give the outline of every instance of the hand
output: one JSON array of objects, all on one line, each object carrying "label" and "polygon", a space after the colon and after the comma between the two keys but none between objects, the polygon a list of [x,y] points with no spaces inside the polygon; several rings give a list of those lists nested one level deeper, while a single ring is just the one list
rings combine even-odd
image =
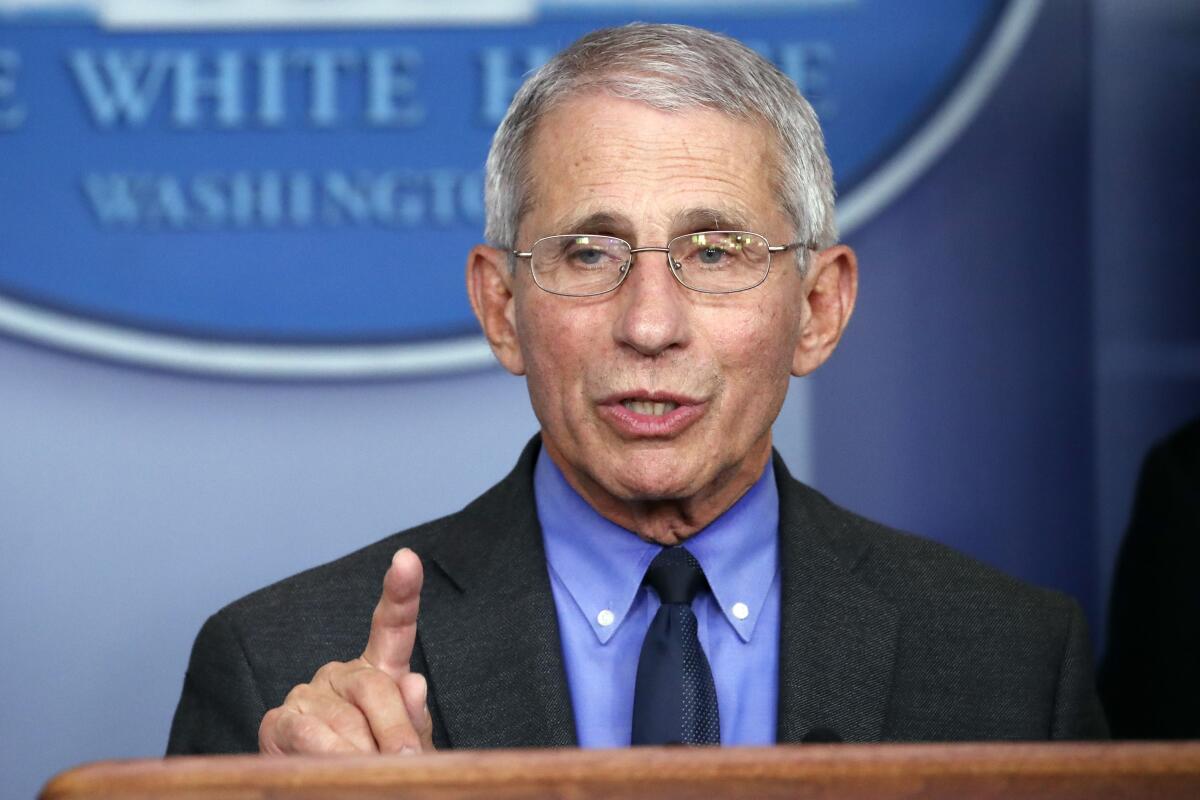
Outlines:
[{"label": "hand", "polygon": [[315,673],[311,682],[293,687],[282,705],[267,712],[259,728],[259,752],[272,754],[399,753],[433,752],[431,719],[427,704],[427,683],[423,675],[411,672],[409,664],[415,642],[420,590],[423,578],[421,562],[414,552],[406,548],[397,551],[384,578],[382,594],[373,614],[368,642],[362,656],[348,662],[328,662]]}]

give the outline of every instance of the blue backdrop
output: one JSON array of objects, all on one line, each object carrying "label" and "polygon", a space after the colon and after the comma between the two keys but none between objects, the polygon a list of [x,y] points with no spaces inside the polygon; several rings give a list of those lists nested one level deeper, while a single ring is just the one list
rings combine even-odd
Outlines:
[{"label": "blue backdrop", "polygon": [[[590,3],[584,13],[523,3],[488,22],[294,28],[202,27],[139,30],[118,14],[104,31],[86,17],[0,14],[0,330],[0,740],[1,795],[28,797],[53,772],[83,760],[161,753],[191,640],[207,613],[253,588],[459,506],[503,474],[536,426],[521,381],[483,364],[459,291],[465,247],[479,237],[478,172],[494,115],[524,69],[592,24],[650,15],[637,5]],[[1111,568],[1141,455],[1152,441],[1200,410],[1200,273],[1196,270],[1200,123],[1194,102],[1200,13],[1191,3],[1063,0],[1051,3],[752,3],[671,14],[750,38],[810,91],[827,124],[843,197],[841,215],[862,262],[861,301],[841,349],[813,379],[794,381],[775,438],[795,472],[855,511],[944,541],[1029,580],[1070,592],[1084,604],[1098,641]],[[235,81],[241,105],[224,96]]]}]

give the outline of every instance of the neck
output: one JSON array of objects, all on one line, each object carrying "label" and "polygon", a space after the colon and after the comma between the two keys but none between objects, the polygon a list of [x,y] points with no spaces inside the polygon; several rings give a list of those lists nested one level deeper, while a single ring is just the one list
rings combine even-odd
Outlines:
[{"label": "neck", "polygon": [[771,444],[769,433],[764,441],[755,447],[749,455],[721,471],[703,490],[686,497],[652,498],[619,496],[585,474],[566,465],[554,449],[544,444],[550,456],[573,489],[603,517],[648,541],[665,546],[678,545],[705,528],[733,505],[758,481],[771,458]]}]

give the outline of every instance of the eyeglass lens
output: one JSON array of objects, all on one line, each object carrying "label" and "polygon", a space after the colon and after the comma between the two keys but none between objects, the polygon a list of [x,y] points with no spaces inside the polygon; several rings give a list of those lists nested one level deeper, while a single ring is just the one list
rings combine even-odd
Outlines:
[{"label": "eyeglass lens", "polygon": [[[770,256],[767,239],[757,234],[735,231],[690,233],[673,239],[667,244],[669,263],[677,279],[687,287],[701,292],[724,293],[744,290],[760,284],[769,270]],[[535,243],[532,250],[531,265],[535,280],[540,287],[554,293],[577,296],[599,294],[610,291],[620,283],[631,262],[631,246],[619,238],[591,235],[559,235],[543,238]]]}]

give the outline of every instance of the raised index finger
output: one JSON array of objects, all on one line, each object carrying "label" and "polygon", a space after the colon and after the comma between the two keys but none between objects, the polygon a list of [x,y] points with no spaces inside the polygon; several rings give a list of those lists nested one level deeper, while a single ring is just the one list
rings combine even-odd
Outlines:
[{"label": "raised index finger", "polygon": [[373,614],[369,639],[363,654],[365,660],[397,681],[410,672],[409,664],[415,640],[420,591],[423,578],[422,565],[417,555],[407,547],[396,552],[384,579],[382,594]]}]

